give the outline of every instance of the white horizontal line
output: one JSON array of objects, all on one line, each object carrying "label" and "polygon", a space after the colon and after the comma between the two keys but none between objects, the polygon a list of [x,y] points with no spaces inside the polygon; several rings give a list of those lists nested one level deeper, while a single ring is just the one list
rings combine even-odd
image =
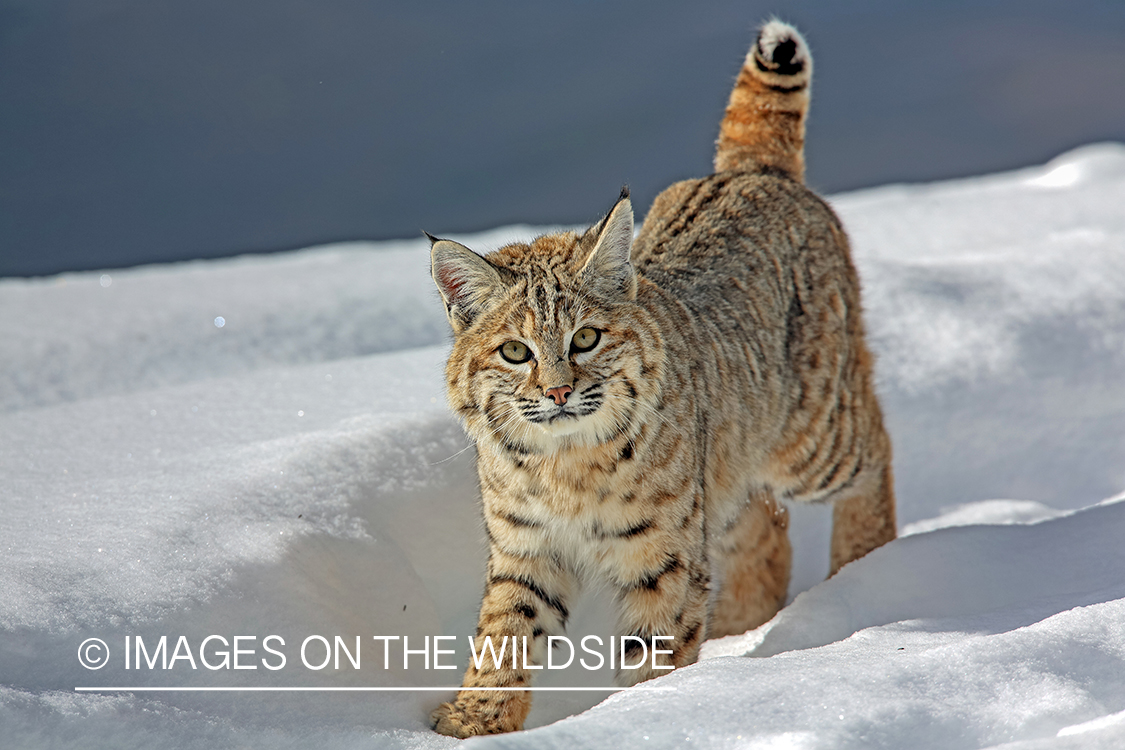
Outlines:
[{"label": "white horizontal line", "polygon": [[447,692],[464,690],[473,691],[588,691],[611,692],[636,691],[676,691],[675,687],[656,686],[610,687],[479,687],[463,688],[458,686],[436,687],[270,687],[133,687],[108,686],[110,687],[75,687],[74,691],[89,692],[217,692],[228,691],[251,692],[407,692],[412,691]]}]

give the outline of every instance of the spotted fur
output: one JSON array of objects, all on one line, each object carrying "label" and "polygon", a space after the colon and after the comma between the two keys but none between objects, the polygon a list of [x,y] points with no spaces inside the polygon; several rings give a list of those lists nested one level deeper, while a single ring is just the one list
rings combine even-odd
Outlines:
[{"label": "spotted fur", "polygon": [[[456,337],[446,371],[450,405],[474,440],[490,554],[477,634],[478,651],[486,638],[527,637],[541,660],[546,636],[563,632],[579,582],[593,576],[613,587],[620,606],[619,634],[675,637],[662,665],[677,667],[695,662],[703,639],[747,630],[771,618],[784,602],[791,564],[784,499],[834,503],[831,572],[895,536],[889,439],[884,431],[860,314],[859,287],[843,228],[829,207],[804,187],[802,148],[812,58],[796,29],[772,21],[762,28],[737,81],[718,141],[715,175],[674,184],[656,199],[636,240],[627,192],[602,221],[584,233],[561,233],[502,248],[484,257],[450,240],[433,240],[432,271]],[[472,688],[529,686],[531,671],[485,660],[480,669],[470,664],[458,697],[432,715],[438,732],[461,737],[520,729],[530,706],[529,692],[483,692]],[[586,352],[575,348],[576,333],[596,330],[598,343]],[[659,675],[650,667],[618,674],[623,684]],[[505,351],[529,357],[511,362]]]}]

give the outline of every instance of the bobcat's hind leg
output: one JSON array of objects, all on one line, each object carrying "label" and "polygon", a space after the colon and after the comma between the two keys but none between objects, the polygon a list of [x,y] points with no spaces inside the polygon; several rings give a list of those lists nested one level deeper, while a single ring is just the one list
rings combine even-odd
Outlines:
[{"label": "bobcat's hind leg", "polygon": [[872,550],[896,538],[896,522],[892,471],[889,464],[881,469],[868,475],[866,479],[849,488],[833,501],[833,522],[830,553],[830,577],[848,563],[862,557]]},{"label": "bobcat's hind leg", "polygon": [[711,554],[722,570],[722,582],[710,620],[709,638],[743,633],[764,623],[773,617],[785,603],[791,570],[791,547],[788,535],[788,511],[767,491],[761,490],[752,494],[749,502],[719,536],[712,548]]}]

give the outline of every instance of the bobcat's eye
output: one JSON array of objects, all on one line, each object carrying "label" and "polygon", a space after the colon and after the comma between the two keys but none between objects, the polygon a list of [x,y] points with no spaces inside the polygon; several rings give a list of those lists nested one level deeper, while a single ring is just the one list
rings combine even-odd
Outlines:
[{"label": "bobcat's eye", "polygon": [[600,332],[596,329],[587,327],[581,329],[574,334],[571,344],[571,352],[584,352],[589,351],[597,345],[600,339]]},{"label": "bobcat's eye", "polygon": [[504,343],[499,350],[502,357],[507,361],[513,364],[518,364],[526,362],[531,358],[531,353],[528,347],[524,344],[515,340]]}]

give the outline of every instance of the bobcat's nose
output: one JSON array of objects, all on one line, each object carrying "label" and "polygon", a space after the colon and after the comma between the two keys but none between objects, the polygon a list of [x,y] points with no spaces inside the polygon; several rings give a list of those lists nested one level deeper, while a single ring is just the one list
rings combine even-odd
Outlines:
[{"label": "bobcat's nose", "polygon": [[573,392],[573,387],[566,385],[554,387],[546,390],[545,394],[553,399],[556,405],[563,405],[566,403],[568,395]]}]

